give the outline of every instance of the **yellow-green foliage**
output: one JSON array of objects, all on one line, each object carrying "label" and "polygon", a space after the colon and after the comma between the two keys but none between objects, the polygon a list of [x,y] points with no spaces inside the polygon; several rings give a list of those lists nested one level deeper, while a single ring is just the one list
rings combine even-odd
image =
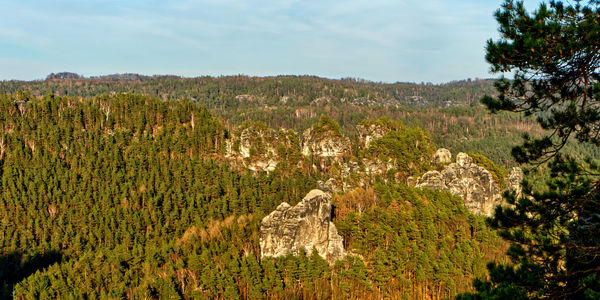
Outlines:
[{"label": "yellow-green foliage", "polygon": [[341,128],[337,122],[326,115],[322,115],[317,123],[313,124],[311,128],[311,132],[313,136],[318,137],[326,133],[330,133],[334,136],[342,136]]},{"label": "yellow-green foliage", "polygon": [[289,130],[280,129],[278,133],[279,138],[279,142],[276,149],[282,163],[286,164],[281,166],[284,168],[291,169],[303,158],[300,149],[300,142],[297,135],[295,131]]},{"label": "yellow-green foliage", "polygon": [[359,125],[366,126],[376,125],[382,129],[387,131],[396,130],[400,130],[404,128],[404,125],[400,122],[398,122],[391,120],[384,116],[378,119],[365,119],[359,123]]},{"label": "yellow-green foliage", "polygon": [[[490,260],[501,258],[506,245],[491,229],[487,227],[483,218],[471,214],[464,206],[461,199],[446,192],[412,188],[403,184],[397,185],[375,185],[377,199],[362,207],[362,213],[358,210],[345,214],[342,218],[335,220],[337,228],[344,239],[345,247],[362,258],[363,265],[346,266],[342,263],[339,272],[346,271],[353,275],[348,277],[347,284],[350,288],[343,292],[343,297],[349,297],[379,299],[401,299],[405,296],[411,299],[434,299],[453,298],[457,292],[471,289],[471,279],[487,277],[485,265]],[[353,190],[349,196],[354,199],[371,198],[369,191]],[[364,270],[366,276],[361,276],[360,270]],[[343,286],[341,281],[338,285]]]},{"label": "yellow-green foliage", "polygon": [[472,153],[466,153],[473,158],[473,162],[479,166],[480,166],[491,172],[491,173],[498,185],[498,187],[502,189],[506,187],[505,179],[507,176],[507,172],[504,168],[497,165],[493,161],[486,157],[480,154]]},{"label": "yellow-green foliage", "polygon": [[[43,99],[30,99],[23,115],[14,105],[14,97],[0,94],[0,146],[5,150],[0,163],[0,249],[0,298],[35,299],[139,299],[143,298],[226,299],[320,299],[327,298],[398,299],[405,295],[414,299],[451,297],[468,289],[473,276],[485,276],[485,264],[492,254],[503,251],[481,218],[469,214],[458,198],[445,193],[391,185],[356,191],[351,195],[336,198],[345,215],[335,220],[349,250],[359,254],[331,267],[318,254],[302,255],[261,260],[259,240],[261,219],[284,201],[294,205],[315,186],[317,178],[299,170],[255,175],[236,172],[225,164],[211,158],[222,152],[226,135],[224,128],[207,110],[188,101],[165,101],[141,96],[121,95],[84,100],[48,96]],[[379,145],[389,151],[398,143],[407,142],[405,154],[400,146],[398,157],[409,153],[418,154],[429,136],[417,128],[403,128],[392,133]],[[297,145],[293,132],[289,132],[289,145]],[[299,158],[297,147],[285,154]],[[279,143],[288,143],[280,134]]]},{"label": "yellow-green foliage", "polygon": [[370,143],[369,148],[361,154],[366,157],[376,158],[384,162],[391,158],[396,161],[396,168],[402,177],[406,177],[422,173],[426,171],[430,168],[430,159],[436,148],[427,132],[417,127],[406,127],[399,123],[395,124],[396,129],[387,133],[382,137]]}]

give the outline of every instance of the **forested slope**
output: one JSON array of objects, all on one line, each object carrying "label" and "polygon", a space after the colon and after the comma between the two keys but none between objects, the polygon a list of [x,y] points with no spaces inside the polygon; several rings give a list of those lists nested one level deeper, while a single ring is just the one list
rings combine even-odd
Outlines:
[{"label": "forested slope", "polygon": [[[300,132],[308,128],[324,114],[338,122],[346,135],[353,137],[355,126],[365,119],[378,119],[382,117],[401,122],[409,126],[418,126],[428,131],[438,146],[447,148],[454,152],[478,152],[502,165],[515,165],[510,152],[512,147],[521,141],[521,135],[525,132],[538,136],[543,132],[533,117],[526,118],[517,114],[489,114],[478,102],[483,95],[495,93],[494,80],[469,80],[438,84],[393,83],[387,84],[354,79],[335,80],[308,76],[251,77],[245,76],[182,78],[175,76],[145,76],[134,74],[124,74],[85,78],[72,73],[67,76],[49,76],[47,80],[33,81],[0,81],[0,92],[15,93],[18,100],[44,96],[50,94],[85,99],[93,98],[102,94],[115,95],[124,92],[171,100],[182,99],[201,104],[214,114],[226,120],[225,126],[229,128],[247,121],[264,121],[269,127],[293,129]],[[597,149],[583,145],[569,144],[566,151],[580,157],[588,156],[599,157]]]},{"label": "forested slope", "polygon": [[49,93],[65,96],[87,97],[107,93],[131,92],[169,100],[184,98],[202,103],[210,109],[224,110],[246,104],[252,105],[257,103],[270,105],[285,104],[306,104],[323,102],[340,103],[346,102],[358,105],[406,105],[439,107],[460,106],[476,104],[485,93],[494,93],[492,80],[468,80],[436,85],[429,83],[378,83],[357,79],[344,79],[338,80],[307,76],[250,77],[241,75],[237,76],[185,78],[174,76],[145,76],[134,74],[113,75],[87,78],[74,74],[66,77],[49,76],[46,80],[30,81],[0,81],[0,90],[10,94],[20,90],[30,90],[36,96],[42,96]]},{"label": "forested slope", "polygon": [[425,297],[448,297],[469,289],[472,277],[486,277],[485,262],[503,257],[504,245],[480,218],[469,213],[458,198],[447,193],[413,189],[404,185],[377,183],[370,189],[359,189],[334,197],[334,205],[347,208],[362,202],[361,210],[348,209],[334,220],[344,238],[346,249],[353,254],[331,267],[318,255],[259,260],[258,229],[261,218],[283,201],[294,205],[321,179],[319,173],[281,172],[252,174],[232,170],[223,157],[225,141],[229,135],[227,124],[217,119],[205,108],[188,100],[166,101],[144,96],[121,94],[82,98],[67,98],[51,95],[37,97],[16,93],[0,95],[0,212],[1,286],[3,296],[14,295],[19,298],[137,298],[148,297],[253,298],[404,297],[418,299]]}]

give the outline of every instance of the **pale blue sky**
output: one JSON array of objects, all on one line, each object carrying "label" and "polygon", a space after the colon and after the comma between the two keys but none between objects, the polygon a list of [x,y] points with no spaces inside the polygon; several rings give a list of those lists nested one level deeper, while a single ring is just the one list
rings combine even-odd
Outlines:
[{"label": "pale blue sky", "polygon": [[192,77],[206,75],[255,75],[306,74],[332,78],[357,77],[378,81],[442,82],[472,77],[491,77],[484,59],[484,47],[486,39],[498,36],[493,14],[503,0],[378,0],[310,1],[280,0],[165,0],[161,1],[67,0],[42,1],[26,0],[0,1],[0,79],[41,79],[51,72],[71,71],[88,76],[117,73],[170,74]]}]

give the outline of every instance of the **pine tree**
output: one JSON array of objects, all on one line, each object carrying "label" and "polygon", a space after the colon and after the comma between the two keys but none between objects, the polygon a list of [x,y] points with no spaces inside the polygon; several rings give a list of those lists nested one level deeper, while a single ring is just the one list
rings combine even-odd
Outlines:
[{"label": "pine tree", "polygon": [[497,83],[498,95],[495,99],[488,95],[481,100],[492,112],[503,110],[535,115],[543,128],[549,130],[550,134],[539,138],[525,137],[525,143],[513,149],[513,156],[520,162],[544,162],[553,159],[550,165],[552,179],[542,191],[536,192],[525,182],[523,196],[517,200],[514,194],[507,196],[507,200],[513,207],[498,207],[491,223],[511,244],[508,254],[513,265],[489,264],[490,280],[475,282],[476,294],[464,295],[458,298],[493,299],[596,299],[600,298],[600,199],[599,166],[593,163],[578,162],[571,158],[563,157],[559,151],[574,137],[579,143],[590,143],[596,147],[600,146],[600,82],[600,1],[592,0],[564,4],[560,1],[551,1],[549,5],[540,4],[539,9],[530,14],[524,8],[523,1],[508,1],[495,14],[503,37],[498,41],[488,41],[486,58],[495,72],[514,72],[514,81],[502,80]]},{"label": "pine tree", "polygon": [[600,146],[600,112],[596,104],[600,99],[600,56],[600,13],[598,0],[577,1],[576,5],[564,4],[560,1],[551,1],[549,6],[544,3],[534,12],[530,14],[525,9],[522,1],[506,0],[496,15],[502,37],[499,41],[488,40],[486,59],[491,65],[492,72],[514,72],[514,80],[510,81],[503,78],[495,84],[498,92],[498,97],[484,96],[482,102],[493,112],[501,110],[522,112],[539,117],[538,121],[543,128],[550,130],[552,134],[539,139],[528,137],[524,146],[515,148],[513,155],[521,162],[547,158],[547,154],[555,153],[565,146],[569,137],[574,136],[580,141]]}]

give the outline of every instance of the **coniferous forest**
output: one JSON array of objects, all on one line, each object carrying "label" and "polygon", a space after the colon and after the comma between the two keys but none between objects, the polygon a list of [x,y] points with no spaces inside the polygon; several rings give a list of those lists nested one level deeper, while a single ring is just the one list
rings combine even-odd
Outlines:
[{"label": "coniferous forest", "polygon": [[[1,274],[3,298],[223,298],[230,299],[347,298],[442,299],[473,290],[472,281],[488,279],[487,262],[507,263],[507,245],[482,217],[467,211],[460,198],[443,191],[416,188],[378,176],[369,186],[334,194],[334,220],[350,256],[331,265],[314,252],[303,255],[261,259],[259,243],[260,221],[283,201],[293,205],[332,172],[283,163],[272,172],[253,172],[231,165],[225,157],[226,140],[250,122],[262,128],[289,128],[298,132],[315,126],[335,127],[336,134],[349,136],[356,145],[355,127],[369,119],[396,120],[397,134],[384,137],[376,145],[374,156],[397,157],[409,165],[432,155],[409,146],[416,142],[470,153],[503,178],[507,169],[515,164],[507,150],[519,141],[521,133],[540,134],[544,132],[531,118],[507,114],[489,115],[482,107],[458,106],[450,108],[373,104],[315,103],[248,103],[232,98],[230,107],[218,108],[206,100],[164,99],[142,94],[118,93],[60,96],[51,91],[29,90],[30,85],[73,85],[82,78],[35,82],[4,82],[0,111],[0,166],[2,203]],[[595,156],[594,147],[580,148],[574,143],[566,145],[581,155]],[[422,174],[430,168],[427,163],[406,170],[405,176]],[[311,84],[302,78],[293,78],[294,84]],[[299,150],[286,156],[296,162]],[[128,86],[127,79],[110,83]],[[18,84],[24,88],[11,92],[11,87]],[[190,80],[179,78],[183,86]]]},{"label": "coniferous forest", "polygon": [[485,262],[504,259],[505,244],[485,223],[483,218],[467,212],[459,198],[446,192],[415,189],[402,184],[376,182],[370,187],[336,195],[334,201],[341,207],[352,207],[352,203],[367,202],[365,211],[346,210],[334,219],[344,240],[344,245],[356,254],[331,266],[315,253],[261,261],[257,238],[260,220],[282,202],[297,203],[323,174],[296,169],[254,174],[233,169],[223,158],[224,144],[228,134],[227,124],[200,104],[185,100],[164,100],[134,94],[103,95],[86,98],[52,96],[35,97],[18,92],[1,96],[1,135],[2,247],[2,292],[5,297],[30,298],[131,298],[154,297],[211,298],[368,298],[391,297],[395,298],[450,297],[459,292],[469,291],[472,279],[486,277]]}]

